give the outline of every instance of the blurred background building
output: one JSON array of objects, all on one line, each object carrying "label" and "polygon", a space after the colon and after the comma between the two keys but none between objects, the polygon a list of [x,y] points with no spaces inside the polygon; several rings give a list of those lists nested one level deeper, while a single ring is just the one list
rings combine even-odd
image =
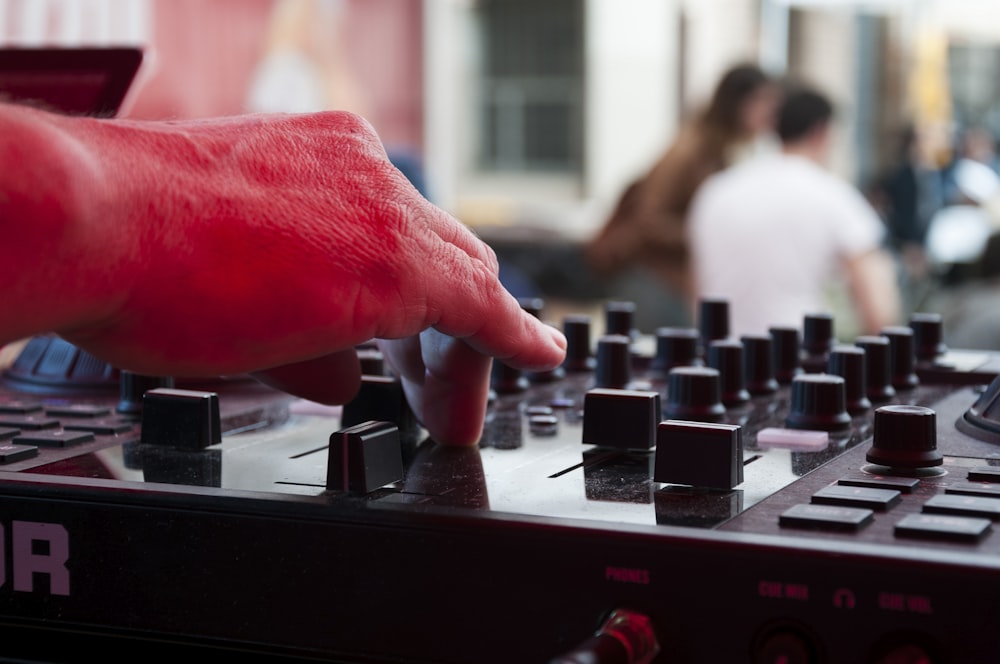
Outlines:
[{"label": "blurred background building", "polygon": [[[195,117],[263,110],[353,109],[371,120],[395,160],[432,200],[479,230],[528,286],[563,299],[618,297],[657,300],[656,286],[636,273],[611,282],[589,276],[574,247],[597,231],[625,186],[648,169],[674,137],[682,120],[703,102],[725,69],[739,62],[756,62],[772,73],[802,78],[827,92],[839,105],[837,143],[831,166],[885,208],[887,174],[908,167],[922,183],[918,233],[896,241],[910,309],[930,307],[936,287],[961,272],[977,275],[979,254],[993,228],[990,181],[978,189],[980,201],[957,185],[953,165],[962,154],[995,171],[994,140],[1000,130],[1000,25],[988,0],[0,0],[0,43],[10,45],[138,43],[148,49],[148,64],[126,114],[142,118]],[[682,322],[688,312],[675,305],[651,309],[642,327]],[[957,206],[975,213],[930,230],[931,220],[942,208]],[[927,234],[939,247],[926,248]]]}]

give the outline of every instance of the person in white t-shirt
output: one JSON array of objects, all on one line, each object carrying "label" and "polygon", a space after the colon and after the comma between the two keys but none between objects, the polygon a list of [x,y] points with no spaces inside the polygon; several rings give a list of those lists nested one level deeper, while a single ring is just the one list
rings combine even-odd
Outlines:
[{"label": "person in white t-shirt", "polygon": [[857,190],[822,167],[831,141],[832,104],[822,95],[809,89],[789,90],[780,108],[776,129],[781,142],[780,153],[761,155],[707,179],[693,201],[689,229],[697,297],[723,297],[730,301],[731,329],[735,335],[762,333],[772,326],[799,326],[805,314],[828,310],[827,287],[832,278],[845,278],[861,332],[874,333],[896,322],[899,311],[899,297],[892,261],[881,248],[884,227],[877,214]]}]

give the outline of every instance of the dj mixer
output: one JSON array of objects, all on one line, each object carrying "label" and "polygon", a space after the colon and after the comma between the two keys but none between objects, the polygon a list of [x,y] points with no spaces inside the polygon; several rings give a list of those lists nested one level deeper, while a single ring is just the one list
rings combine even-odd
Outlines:
[{"label": "dj mixer", "polygon": [[[0,394],[0,655],[5,661],[64,661],[222,654],[249,661],[294,660],[421,663],[871,662],[880,664],[1000,661],[1000,535],[994,528],[1000,508],[1000,354],[945,349],[939,318],[925,313],[880,334],[838,344],[830,315],[806,316],[800,329],[772,329],[769,334],[729,338],[726,302],[704,301],[697,328],[663,328],[648,336],[633,330],[631,304],[608,302],[603,323],[574,315],[562,321],[569,343],[567,361],[557,370],[527,375],[495,362],[485,430],[478,446],[448,449],[428,440],[374,346],[358,349],[366,375],[358,398],[334,412],[300,402],[238,376],[198,385],[119,372],[55,337],[33,339],[5,374]],[[542,302],[526,301],[523,306],[542,316]]]}]

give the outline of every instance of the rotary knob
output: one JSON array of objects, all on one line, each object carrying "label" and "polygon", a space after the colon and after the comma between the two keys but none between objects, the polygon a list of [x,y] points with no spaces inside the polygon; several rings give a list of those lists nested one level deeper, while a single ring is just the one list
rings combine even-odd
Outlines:
[{"label": "rotary knob", "polygon": [[728,338],[730,333],[729,301],[722,299],[702,299],[699,303],[699,310],[698,327],[702,343],[706,348],[711,341]]},{"label": "rotary knob", "polygon": [[718,422],[725,414],[725,408],[721,400],[720,375],[716,369],[700,367],[678,367],[670,371],[668,379],[668,399],[664,410],[666,418],[680,420]]},{"label": "rotary knob", "polygon": [[697,354],[699,337],[697,329],[691,328],[683,328],[663,327],[656,330],[656,354],[650,366],[651,373],[659,377],[665,377],[671,369],[680,366],[697,366],[700,362]]},{"label": "rotary knob", "polygon": [[882,335],[888,339],[889,343],[890,373],[892,386],[898,391],[910,390],[916,387],[919,381],[915,371],[914,337],[912,329],[908,327],[895,326],[882,329]]},{"label": "rotary knob", "polygon": [[846,409],[845,383],[843,377],[824,374],[805,374],[795,378],[792,383],[790,411],[786,419],[786,427],[794,429],[838,431],[848,429],[852,420]]},{"label": "rotary knob", "polygon": [[746,403],[750,399],[750,395],[745,386],[744,373],[744,350],[741,342],[734,340],[717,340],[710,343],[708,350],[708,366],[720,372],[720,382],[721,400],[726,407],[735,407]]},{"label": "rotary knob", "polygon": [[490,386],[497,394],[513,394],[526,391],[529,386],[528,379],[524,376],[522,371],[510,366],[499,360],[494,360],[491,371]]},{"label": "rotary knob", "polygon": [[867,412],[871,407],[871,402],[866,394],[866,380],[865,351],[858,347],[846,346],[835,346],[829,355],[828,368],[828,373],[842,377],[845,382],[845,391],[846,409],[850,414],[855,415]]},{"label": "rotary knob", "polygon": [[942,465],[943,459],[941,452],[937,449],[936,432],[936,414],[932,409],[920,406],[902,405],[882,406],[875,411],[873,439],[872,446],[866,457],[869,462],[895,469],[912,470]]},{"label": "rotary knob", "polygon": [[747,389],[751,395],[769,395],[775,393],[778,389],[778,383],[775,377],[774,346],[772,336],[768,335],[745,335],[741,339],[743,345],[744,365],[744,376]]},{"label": "rotary knob", "polygon": [[791,383],[794,377],[802,373],[802,369],[800,365],[800,341],[799,332],[796,328],[786,327],[772,327],[768,330],[773,341],[774,367],[775,378],[779,384],[786,385]]},{"label": "rotary knob", "polygon": [[914,352],[917,360],[923,362],[932,362],[946,352],[947,348],[943,341],[943,326],[941,314],[933,313],[913,313],[910,319],[909,326],[913,332],[914,344]]},{"label": "rotary knob", "polygon": [[612,301],[605,304],[605,335],[618,335],[625,336],[631,339],[638,335],[634,325],[636,306],[634,302],[626,301]]},{"label": "rotary knob", "polygon": [[591,337],[591,320],[589,316],[583,315],[571,315],[565,317],[563,323],[563,331],[567,341],[566,356],[563,365],[564,370],[570,372],[584,372],[593,370],[595,363],[591,353],[590,341]]},{"label": "rotary knob", "polygon": [[803,366],[806,372],[820,372],[825,370],[828,354],[835,344],[834,329],[834,320],[832,315],[828,313],[816,313],[807,315],[803,318],[803,335],[801,347],[804,353]]},{"label": "rotary knob", "polygon": [[855,345],[865,350],[866,382],[866,393],[872,403],[884,403],[893,398],[897,393],[891,383],[890,376],[889,340],[885,337],[877,336],[861,336],[856,339]]},{"label": "rotary knob", "polygon": [[602,388],[612,388],[621,389],[626,387],[631,382],[630,347],[631,341],[628,337],[621,335],[605,335],[598,340],[597,359],[595,374],[595,386]]}]

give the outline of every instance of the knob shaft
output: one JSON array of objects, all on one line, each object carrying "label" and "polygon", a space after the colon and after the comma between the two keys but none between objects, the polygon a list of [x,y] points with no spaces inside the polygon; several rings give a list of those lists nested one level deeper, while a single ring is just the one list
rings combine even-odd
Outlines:
[{"label": "knob shaft", "polygon": [[800,339],[799,332],[796,328],[786,327],[773,327],[768,330],[774,342],[774,368],[775,378],[779,384],[785,385],[790,384],[795,377],[802,373],[800,361]]},{"label": "knob shaft", "polygon": [[775,377],[774,366],[774,346],[772,337],[768,335],[746,335],[741,338],[744,350],[744,375],[747,389],[751,395],[769,395],[775,393],[779,386]]},{"label": "knob shaft", "polygon": [[117,412],[124,415],[141,415],[144,405],[143,398],[147,391],[159,388],[174,388],[174,379],[170,377],[141,375],[126,371],[121,371],[119,379],[119,401],[116,407]]},{"label": "knob shaft", "polygon": [[656,354],[650,366],[651,373],[657,377],[666,377],[670,370],[679,366],[696,366],[701,363],[698,357],[698,331],[693,328],[662,327],[656,330]]},{"label": "knob shaft", "polygon": [[915,313],[911,315],[909,326],[913,332],[914,340],[914,352],[918,361],[931,362],[948,351],[943,341],[943,324],[941,315],[936,313]]},{"label": "knob shaft", "polygon": [[850,346],[835,346],[829,356],[828,373],[842,377],[845,382],[845,395],[847,411],[853,415],[863,414],[869,410],[872,404],[866,393],[866,380],[865,351],[861,348]]},{"label": "knob shaft", "polygon": [[708,366],[719,371],[720,379],[721,400],[726,407],[735,407],[746,403],[750,399],[750,395],[745,386],[744,373],[744,350],[741,342],[729,339],[727,340],[717,340],[710,343],[708,350]]},{"label": "knob shaft", "polygon": [[699,301],[699,312],[698,327],[702,343],[706,348],[711,341],[725,339],[730,336],[730,327],[729,304],[728,300],[706,298]]},{"label": "knob shaft", "polygon": [[893,326],[882,329],[882,333],[889,341],[890,374],[893,387],[898,391],[904,391],[913,389],[918,385],[919,381],[915,371],[914,336],[913,331],[910,327]]},{"label": "knob shaft", "polygon": [[605,335],[620,335],[632,338],[638,335],[634,325],[636,306],[634,302],[626,301],[612,301],[605,304]]},{"label": "knob shaft", "polygon": [[815,313],[806,315],[803,320],[803,329],[802,348],[804,355],[802,361],[805,372],[823,372],[826,367],[828,354],[835,344],[834,327],[834,320],[832,315],[828,313]]},{"label": "knob shaft", "polygon": [[889,348],[889,341],[886,337],[876,336],[861,336],[856,339],[855,344],[864,350],[866,359],[865,363],[867,384],[866,391],[867,395],[873,404],[885,403],[890,400],[897,394],[891,383]]},{"label": "knob shaft", "polygon": [[595,362],[591,352],[591,320],[589,316],[583,315],[572,315],[564,317],[563,330],[567,341],[566,356],[562,367],[568,372],[586,372],[594,369]]}]

